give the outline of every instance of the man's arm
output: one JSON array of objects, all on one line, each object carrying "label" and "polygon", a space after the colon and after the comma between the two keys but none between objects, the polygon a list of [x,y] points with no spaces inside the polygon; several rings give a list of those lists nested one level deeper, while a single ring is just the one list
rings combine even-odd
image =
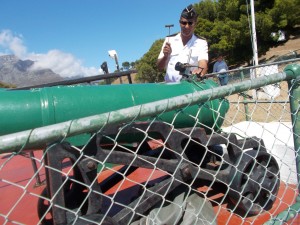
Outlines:
[{"label": "man's arm", "polygon": [[202,76],[203,76],[207,73],[208,69],[208,61],[206,60],[201,60],[198,62],[198,66],[201,68],[203,68],[201,73],[199,74]]},{"label": "man's arm", "polygon": [[170,53],[171,55],[172,49],[170,43],[166,42],[163,48],[161,54],[160,52],[160,57],[163,53],[163,57],[158,59],[157,62],[157,66],[160,71],[164,70],[166,67],[169,59]]},{"label": "man's arm", "polygon": [[157,60],[157,68],[161,71],[163,71],[166,67],[168,60],[168,56],[163,55],[165,56],[164,57]]},{"label": "man's arm", "polygon": [[199,68],[194,69],[192,72],[192,74],[196,74],[202,76],[203,76],[207,73],[208,67],[207,65],[208,61],[203,59],[204,60],[199,60],[198,62],[198,66]]},{"label": "man's arm", "polygon": [[197,56],[199,60],[198,61],[198,67],[201,67],[197,69],[195,69],[197,70],[192,72],[195,74],[200,74],[198,75],[203,76],[207,73],[208,69],[208,45],[206,40],[198,37],[200,40],[196,43],[197,53],[198,51]]}]

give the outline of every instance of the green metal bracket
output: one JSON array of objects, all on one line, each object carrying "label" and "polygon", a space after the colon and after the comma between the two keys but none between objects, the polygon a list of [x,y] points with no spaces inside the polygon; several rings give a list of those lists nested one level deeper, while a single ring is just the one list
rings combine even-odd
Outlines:
[{"label": "green metal bracket", "polygon": [[[292,64],[285,67],[284,71],[288,77],[292,77],[295,79],[288,79],[288,82],[290,94],[290,106],[293,129],[294,146],[296,159],[296,166],[298,177],[298,185],[299,183],[300,179],[299,173],[300,175],[300,152],[299,154],[300,138],[299,136],[300,132],[299,110],[300,90],[299,84],[300,78],[300,65],[296,64]],[[276,216],[263,225],[277,225],[282,224],[293,218],[299,214],[300,208],[300,197],[298,196],[296,200],[296,203],[291,206],[287,209]],[[298,193],[299,191],[299,184],[298,186]]]}]

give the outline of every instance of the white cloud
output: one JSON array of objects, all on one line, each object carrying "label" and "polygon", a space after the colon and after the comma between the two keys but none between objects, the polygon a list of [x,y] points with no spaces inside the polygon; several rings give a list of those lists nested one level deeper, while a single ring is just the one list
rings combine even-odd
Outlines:
[{"label": "white cloud", "polygon": [[[6,52],[12,53],[18,57],[21,58],[25,57],[27,50],[25,46],[23,45],[23,41],[21,36],[14,36],[10,30],[2,30],[0,33],[0,45],[5,51]],[[3,53],[2,54],[3,56]]]},{"label": "white cloud", "polygon": [[38,53],[40,54],[32,53],[28,53],[25,45],[24,47],[22,36],[18,36],[13,34],[10,30],[2,30],[0,33],[0,55],[11,54],[15,55],[21,59],[29,59],[35,61],[34,67],[31,69],[43,68],[47,68],[51,69],[56,73],[64,77],[70,77],[80,75],[87,76],[96,75],[104,72],[100,71],[94,67],[84,67],[79,59],[76,59],[72,54],[63,52],[59,50],[49,50],[46,54]]},{"label": "white cloud", "polygon": [[44,54],[32,54],[32,53],[28,55],[28,58],[36,62],[35,63],[33,67],[33,69],[47,68],[51,68],[55,73],[59,74],[64,77],[69,77],[79,75],[89,76],[93,75],[97,75],[99,72],[96,68],[92,67],[88,68],[82,66],[82,62],[74,57],[72,54],[66,53],[59,50],[51,50]]}]

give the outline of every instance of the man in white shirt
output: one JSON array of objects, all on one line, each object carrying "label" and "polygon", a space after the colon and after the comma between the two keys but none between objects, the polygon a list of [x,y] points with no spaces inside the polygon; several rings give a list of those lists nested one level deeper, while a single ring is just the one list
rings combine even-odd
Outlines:
[{"label": "man in white shirt", "polygon": [[201,76],[205,75],[207,71],[208,53],[208,48],[207,41],[195,35],[194,32],[196,25],[198,15],[191,4],[182,11],[179,22],[180,24],[181,32],[177,34],[166,37],[162,48],[160,53],[158,57],[157,63],[158,69],[162,71],[162,70],[166,69],[165,82],[179,82],[183,76],[178,73],[180,72],[175,70],[175,66],[177,62],[183,63],[183,64],[187,63],[194,67],[189,67],[189,72],[193,74],[197,74]]}]

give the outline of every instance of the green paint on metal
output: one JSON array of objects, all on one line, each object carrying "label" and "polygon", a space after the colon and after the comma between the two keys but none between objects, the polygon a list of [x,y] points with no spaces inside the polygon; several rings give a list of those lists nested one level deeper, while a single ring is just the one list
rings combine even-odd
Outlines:
[{"label": "green paint on metal", "polygon": [[[297,75],[293,71],[299,71],[299,65],[294,65],[285,72],[257,78],[230,85],[219,87],[210,80],[203,81],[196,85],[194,83],[184,82],[177,84],[158,84],[132,85],[126,88],[127,85],[120,85],[120,90],[114,89],[109,89],[110,86],[106,86],[102,91],[92,86],[76,88],[66,91],[62,86],[57,88],[59,93],[55,92],[58,95],[53,97],[56,115],[55,116],[57,124],[33,129],[8,135],[0,136],[0,152],[10,152],[19,151],[25,144],[27,148],[39,148],[47,143],[64,139],[64,138],[81,134],[97,131],[108,124],[117,124],[125,122],[129,122],[135,119],[141,119],[154,116],[169,117],[163,113],[173,113],[171,117],[173,119],[176,111],[185,107],[186,112],[195,106],[198,113],[198,105],[203,105],[210,101],[215,100],[225,104],[225,101],[219,100],[229,95],[275,83],[285,80],[293,80]],[[216,115],[212,114],[210,119],[198,115],[198,118],[203,120],[205,125],[207,121],[210,121],[209,126],[217,129],[221,125],[216,125]],[[195,120],[189,125],[186,114],[182,120],[175,121],[170,121],[179,126],[187,127],[194,124]],[[35,121],[40,122],[40,105],[33,104],[36,111],[36,116]],[[203,107],[205,114],[211,110],[209,104],[206,109]],[[35,96],[29,96],[31,99],[40,99]],[[88,95],[89,98],[82,99],[83,95]],[[147,96],[145,101],[142,100],[142,96]],[[68,119],[72,121],[60,122]],[[1,124],[4,123],[0,115],[1,120]],[[207,84],[207,89],[203,88]],[[5,107],[4,112],[8,112]],[[212,88],[208,87],[211,83]],[[181,122],[185,120],[185,124]],[[26,92],[24,94],[30,95]]]},{"label": "green paint on metal", "polygon": [[[300,88],[299,84],[300,80],[300,76],[298,78],[288,82],[290,93],[290,106],[291,116],[293,127],[293,131],[294,145],[296,160],[296,165],[298,177],[298,184],[300,180],[300,151],[299,153],[300,147],[300,140],[299,136],[300,132],[300,116],[299,109],[300,103],[299,105],[300,93]],[[298,187],[298,192],[300,189],[300,187]],[[288,69],[291,67],[287,68]]]},{"label": "green paint on metal", "polygon": [[291,219],[298,215],[298,213],[300,210],[300,203],[298,197],[297,200],[297,202],[289,207],[288,209],[283,211],[275,217],[263,224],[266,225],[281,225],[285,223]]},{"label": "green paint on metal", "polygon": [[[300,76],[299,78],[300,70],[300,66],[293,65],[289,65],[283,70],[287,72],[285,73],[298,74],[298,77],[288,82],[290,93],[289,98],[290,96],[290,106],[291,116],[293,127],[293,131],[294,145],[296,160],[296,165],[298,177],[298,184],[300,181],[300,151],[299,153],[300,147],[300,140],[299,136],[300,132],[300,116],[299,109],[300,103],[299,105],[300,93]],[[298,192],[300,189],[300,187],[298,187]]]},{"label": "green paint on metal", "polygon": [[[299,109],[300,89],[299,85],[300,77],[300,65],[296,64],[292,64],[285,67],[284,71],[287,75],[289,88],[290,92],[290,106],[291,116],[293,127],[294,148],[295,152],[296,160],[296,166],[298,178],[298,184],[300,180],[299,178],[300,172],[300,152],[299,154],[300,146],[300,140],[299,136],[300,132],[300,123],[299,119],[300,119]],[[291,206],[287,209],[283,211],[274,218],[265,223],[265,225],[277,225],[282,224],[293,218],[298,215],[300,208],[300,198],[298,195],[296,203]],[[298,192],[300,187],[298,186]]]},{"label": "green paint on metal", "polygon": [[[3,105],[0,111],[0,135],[3,135],[29,129],[34,129],[49,125],[109,112],[114,111],[106,120],[115,121],[126,121],[129,115],[117,112],[120,109],[138,106],[137,113],[133,119],[147,120],[147,117],[142,118],[138,113],[141,109],[153,112],[150,117],[156,116],[163,121],[171,123],[177,128],[194,126],[196,120],[207,127],[214,127],[216,131],[223,123],[222,119],[226,113],[229,107],[229,103],[222,100],[216,99],[206,103],[202,106],[201,113],[198,105],[191,105],[192,101],[193,93],[218,86],[213,80],[207,80],[199,83],[193,82],[185,82],[173,84],[149,84],[94,86],[80,86],[54,87],[30,90],[7,91],[4,95],[0,95],[0,101],[7,101],[11,98],[11,102],[7,103],[10,107]],[[180,97],[176,99],[176,104],[178,109],[183,104],[185,108],[179,112],[175,111],[169,112],[167,103],[161,111],[161,105],[150,104],[147,110],[144,104],[171,98],[177,96],[185,96],[183,103]],[[81,136],[66,139],[76,146],[84,145],[90,136],[82,133]],[[73,120],[72,124],[73,128],[76,124]],[[172,120],[176,114],[176,121]],[[70,135],[66,132],[65,137]],[[14,118],[10,117],[13,113]],[[217,117],[215,114],[222,115]],[[2,129],[7,127],[10,129]],[[219,107],[220,103],[222,107]]]},{"label": "green paint on metal", "polygon": [[[198,83],[194,82],[185,82],[173,84],[158,84],[154,83],[148,84],[136,84],[89,86],[88,85],[76,86],[61,86],[51,87],[29,90],[5,91],[1,92],[0,99],[1,104],[0,109],[0,135],[3,135],[53,124],[81,118],[117,110],[173,97],[188,94],[217,86],[217,84],[210,80]],[[204,116],[208,126],[214,123],[213,118],[208,114]],[[171,114],[165,118],[171,121]],[[188,111],[190,113],[197,108],[194,108]],[[178,119],[178,127],[182,122]],[[185,126],[187,125],[188,121],[185,121]],[[216,99],[214,104],[218,104]]]}]

